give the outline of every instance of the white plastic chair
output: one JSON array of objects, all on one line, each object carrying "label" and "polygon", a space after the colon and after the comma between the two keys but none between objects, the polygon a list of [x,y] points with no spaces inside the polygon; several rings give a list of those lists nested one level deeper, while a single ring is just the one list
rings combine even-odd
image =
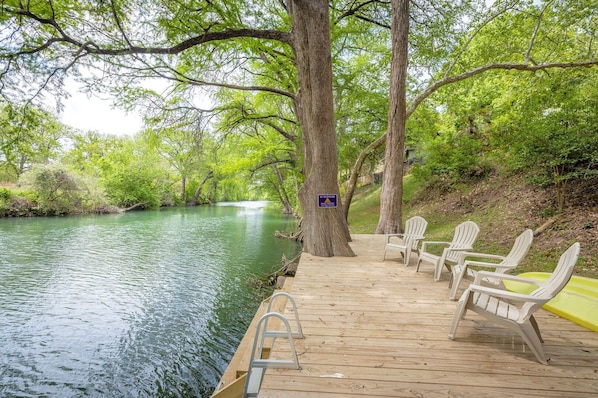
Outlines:
[{"label": "white plastic chair", "polygon": [[[575,243],[562,254],[558,263],[551,276],[544,282],[537,281],[508,274],[500,274],[484,271],[478,272],[474,281],[464,292],[457,304],[448,336],[452,341],[460,322],[468,310],[475,312],[495,323],[517,332],[535,355],[538,361],[543,364],[548,364],[542,348],[543,340],[538,326],[533,314],[562,290],[570,279],[580,253],[580,243]],[[480,285],[484,277],[498,278],[537,285],[536,289],[529,294],[517,293]]]},{"label": "white plastic chair", "polygon": [[[421,248],[417,265],[416,272],[418,271],[422,261],[431,262],[434,266],[434,280],[439,282],[443,266],[446,266],[450,272],[451,266],[458,263],[460,254],[465,251],[473,249],[473,244],[477,238],[480,230],[476,223],[472,221],[467,221],[458,225],[455,229],[455,233],[451,242],[439,241],[424,241]],[[439,256],[428,251],[428,247],[433,245],[442,245],[447,246]]]},{"label": "white plastic chair", "polygon": [[387,234],[383,257],[384,262],[386,255],[388,249],[398,250],[404,259],[404,264],[405,266],[409,265],[411,253],[414,251],[419,254],[419,241],[424,239],[424,236],[428,223],[423,217],[415,216],[408,219],[405,223],[405,229],[404,233],[392,234]]},{"label": "white plastic chair", "polygon": [[[455,300],[458,289],[463,278],[473,280],[478,272],[470,268],[471,266],[487,268],[491,268],[498,273],[506,273],[517,267],[529,251],[533,241],[533,230],[527,229],[517,237],[510,252],[505,256],[496,255],[484,253],[466,252],[461,253],[459,263],[453,267],[449,282],[449,288],[452,288],[449,296],[450,300]],[[495,280],[486,279],[483,281],[486,285],[504,288],[500,280]],[[498,260],[496,262],[480,261],[479,259]],[[464,260],[469,257],[478,259],[479,260]]]}]

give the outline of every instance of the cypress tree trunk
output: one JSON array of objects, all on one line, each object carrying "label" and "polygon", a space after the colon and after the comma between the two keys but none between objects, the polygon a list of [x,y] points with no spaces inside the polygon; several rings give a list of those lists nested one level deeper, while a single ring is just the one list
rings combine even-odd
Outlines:
[{"label": "cypress tree trunk", "polygon": [[403,170],[405,136],[406,122],[406,81],[408,60],[409,8],[409,0],[392,0],[392,54],[388,122],[388,130],[386,136],[385,167],[380,199],[380,218],[376,233],[384,234],[401,232],[402,224]]},{"label": "cypress tree trunk", "polygon": [[[292,40],[296,57],[299,91],[296,101],[297,114],[302,130],[304,154],[304,169],[305,181],[298,194],[303,214],[304,251],[314,255],[323,257],[340,256],[355,256],[349,245],[350,235],[347,223],[343,215],[338,179],[338,159],[333,108],[332,69],[328,1],[324,0],[289,0],[289,10],[293,19]],[[337,195],[337,208],[320,208],[317,195]]]}]

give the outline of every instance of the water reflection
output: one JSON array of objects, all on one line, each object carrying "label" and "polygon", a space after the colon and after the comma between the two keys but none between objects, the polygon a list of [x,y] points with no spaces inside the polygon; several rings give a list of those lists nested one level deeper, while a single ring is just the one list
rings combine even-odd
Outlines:
[{"label": "water reflection", "polygon": [[226,366],[261,299],[245,282],[249,275],[266,273],[277,267],[283,253],[289,258],[300,249],[294,243],[273,238],[274,230],[292,230],[295,223],[259,204],[238,204],[92,217],[0,220],[0,384],[0,396],[118,396],[209,396]]}]

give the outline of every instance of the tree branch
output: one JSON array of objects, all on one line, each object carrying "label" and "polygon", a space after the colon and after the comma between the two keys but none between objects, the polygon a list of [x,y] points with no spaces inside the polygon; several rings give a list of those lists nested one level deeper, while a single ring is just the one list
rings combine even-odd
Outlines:
[{"label": "tree branch", "polygon": [[451,72],[458,61],[465,52],[467,48],[472,41],[481,30],[491,22],[514,7],[506,5],[504,9],[499,10],[492,14],[478,25],[467,39],[461,49],[457,54],[453,61],[447,69],[444,76],[445,78],[448,77]]},{"label": "tree branch", "polygon": [[516,70],[534,72],[542,70],[561,68],[561,69],[578,68],[586,67],[587,68],[598,66],[598,59],[593,61],[577,62],[566,62],[552,63],[537,65],[530,65],[515,63],[493,63],[476,68],[461,74],[446,77],[438,81],[433,83],[422,92],[416,96],[412,103],[407,107],[407,118],[413,113],[419,104],[440,88],[446,85],[454,83],[491,70]]}]

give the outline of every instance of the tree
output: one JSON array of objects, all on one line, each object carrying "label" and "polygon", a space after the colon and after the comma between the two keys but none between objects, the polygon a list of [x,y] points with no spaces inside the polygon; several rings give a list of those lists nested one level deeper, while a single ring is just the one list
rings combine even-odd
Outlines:
[{"label": "tree", "polygon": [[[174,98],[167,104],[163,104],[161,98],[156,98],[153,102],[154,106],[153,115],[145,117],[145,122],[148,127],[142,134],[150,144],[170,165],[180,178],[180,201],[194,206],[198,203],[201,190],[206,181],[214,175],[211,166],[206,161],[206,155],[205,142],[209,139],[206,113],[180,98]],[[193,189],[195,193],[189,202],[186,196],[188,180],[200,171],[203,175],[201,183]]]},{"label": "tree", "polygon": [[33,190],[37,206],[37,211],[42,214],[47,215],[53,215],[70,214],[83,211],[83,202],[87,195],[85,184],[78,176],[70,172],[63,165],[36,165],[21,176],[19,183],[29,187]]},{"label": "tree", "polygon": [[[352,256],[353,252],[347,243],[350,239],[347,222],[343,214],[338,181],[338,158],[336,143],[332,89],[332,65],[330,49],[330,34],[328,8],[328,2],[319,0],[310,2],[300,1],[292,1],[290,5],[293,18],[293,43],[296,56],[299,91],[296,101],[298,119],[302,128],[304,147],[304,170],[305,182],[298,194],[303,212],[304,249],[310,253],[326,256]],[[336,195],[339,201],[337,208],[318,208],[318,197],[321,193]]]},{"label": "tree", "polygon": [[140,136],[134,138],[103,135],[96,132],[89,132],[74,136],[71,150],[64,155],[63,162],[78,172],[98,180],[111,204],[123,208],[155,208],[165,205],[173,205],[175,194],[172,189],[172,177],[165,161],[150,147],[149,143]]},{"label": "tree", "polygon": [[[418,67],[427,64],[426,74],[418,74],[418,89],[411,93],[412,99],[405,112],[405,119],[409,117],[422,102],[443,87],[491,71],[514,71],[534,72],[555,69],[585,68],[598,65],[593,47],[597,30],[595,15],[596,9],[590,2],[578,2],[574,8],[568,2],[550,1],[539,5],[515,2],[497,2],[491,4],[488,10],[485,5],[472,3],[465,2],[454,7],[448,4],[430,8],[435,12],[440,12],[444,19],[444,30],[448,33],[435,37],[434,23],[426,22],[422,34],[417,34],[409,41],[415,46],[422,45],[421,38],[428,37],[433,46],[429,51],[410,51],[410,60]],[[401,223],[402,203],[402,178],[389,178],[384,180],[380,203],[389,203],[381,208],[380,222],[377,228],[377,233],[393,233]],[[357,160],[352,173],[357,174],[365,158],[372,151],[384,143],[393,146],[397,137],[387,134],[369,144]],[[472,25],[466,29],[462,27],[464,21],[472,21]],[[418,7],[418,11],[425,15],[427,7]],[[395,171],[402,176],[402,165]],[[447,40],[443,45],[438,46],[438,40]],[[493,35],[479,33],[493,30]],[[355,186],[349,186],[346,191],[350,192]]]},{"label": "tree", "polygon": [[[296,198],[297,188],[302,178],[299,171],[300,155],[301,150],[299,128],[293,112],[292,103],[280,100],[280,96],[262,92],[251,93],[226,90],[218,93],[218,102],[222,104],[214,109],[219,115],[215,130],[220,142],[218,169],[220,175],[233,176],[243,175],[245,185],[249,180],[252,186],[266,198],[277,200],[282,204],[285,214],[296,214],[297,202]],[[264,72],[260,77],[269,75]]]},{"label": "tree", "polygon": [[[191,85],[206,86],[210,77],[218,77],[231,71],[242,82],[240,73],[244,60],[259,55],[259,43],[278,43],[282,52],[293,51],[297,64],[298,96],[277,87],[237,87],[243,89],[276,92],[294,100],[303,136],[305,182],[299,195],[303,213],[304,249],[317,256],[353,255],[348,242],[350,237],[346,221],[342,215],[342,202],[337,209],[321,209],[317,207],[317,194],[339,194],[337,170],[338,164],[334,129],[328,1],[288,1],[286,14],[274,3],[267,1],[260,4],[201,2],[176,2],[166,1],[148,2],[139,0],[130,2],[100,2],[74,1],[67,4],[42,1],[34,3],[3,2],[0,9],[3,29],[11,32],[0,53],[3,67],[2,80],[2,95],[37,97],[44,89],[59,89],[67,73],[78,74],[80,79],[87,80],[93,90],[105,83],[122,91],[122,83],[139,78],[159,77]],[[30,83],[27,87],[16,85],[23,81]],[[239,85],[229,83],[221,83],[231,88]],[[93,76],[99,70],[102,76]]]},{"label": "tree", "polygon": [[0,115],[0,177],[14,182],[33,164],[38,163],[43,164],[56,157],[61,146],[60,139],[66,135],[67,129],[50,113],[42,109],[31,106],[7,103],[1,104]]}]

